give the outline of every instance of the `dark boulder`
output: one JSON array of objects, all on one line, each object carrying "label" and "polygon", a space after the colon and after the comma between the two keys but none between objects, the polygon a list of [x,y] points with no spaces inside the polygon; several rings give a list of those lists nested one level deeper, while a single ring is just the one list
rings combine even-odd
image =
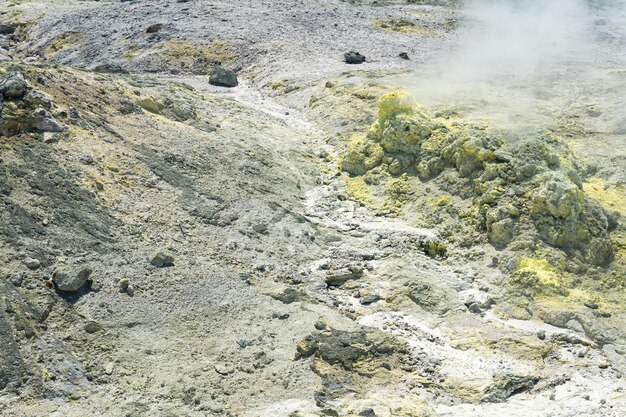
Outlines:
[{"label": "dark boulder", "polygon": [[346,63],[349,64],[361,64],[365,62],[366,61],[366,57],[358,52],[352,51],[351,51],[344,54],[344,58]]},{"label": "dark boulder", "polygon": [[212,85],[232,88],[238,86],[238,81],[237,76],[235,72],[224,68],[220,66],[216,66],[209,78],[209,83]]}]

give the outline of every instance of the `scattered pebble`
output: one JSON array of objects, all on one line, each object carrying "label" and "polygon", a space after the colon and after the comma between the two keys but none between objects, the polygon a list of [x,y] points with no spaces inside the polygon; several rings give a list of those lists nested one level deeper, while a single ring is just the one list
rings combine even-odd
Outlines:
[{"label": "scattered pebble", "polygon": [[101,325],[94,321],[90,321],[85,324],[84,329],[87,333],[92,334],[100,331],[103,329]]},{"label": "scattered pebble", "polygon": [[24,261],[24,263],[28,269],[35,270],[40,268],[41,264],[39,260],[32,258],[26,258]]}]

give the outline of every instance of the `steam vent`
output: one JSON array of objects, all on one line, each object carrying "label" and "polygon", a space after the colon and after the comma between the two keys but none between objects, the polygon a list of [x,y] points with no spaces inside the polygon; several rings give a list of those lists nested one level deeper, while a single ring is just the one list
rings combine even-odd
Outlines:
[{"label": "steam vent", "polygon": [[626,417],[626,0],[0,0],[0,417]]}]

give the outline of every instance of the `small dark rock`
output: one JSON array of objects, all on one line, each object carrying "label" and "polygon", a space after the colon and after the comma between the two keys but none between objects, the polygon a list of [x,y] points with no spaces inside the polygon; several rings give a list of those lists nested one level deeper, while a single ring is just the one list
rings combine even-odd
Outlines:
[{"label": "small dark rock", "polygon": [[545,340],[546,336],[546,335],[545,331],[540,331],[537,333],[537,337],[541,340]]},{"label": "small dark rock", "polygon": [[230,88],[238,86],[238,81],[237,76],[235,72],[227,69],[220,66],[216,66],[210,76],[209,81],[211,85],[226,87]]},{"label": "small dark rock", "polygon": [[410,60],[410,59],[409,55],[405,52],[403,52],[399,54],[399,57],[402,59],[406,60]]},{"label": "small dark rock", "polygon": [[359,416],[364,417],[377,417],[377,416],[372,408],[369,408],[365,409],[359,413]]},{"label": "small dark rock", "polygon": [[380,296],[377,294],[369,294],[360,298],[360,300],[359,300],[362,305],[368,305],[380,300]]},{"label": "small dark rock", "polygon": [[163,28],[163,24],[159,23],[149,26],[146,30],[146,33],[155,33],[159,31]]},{"label": "small dark rock", "polygon": [[584,305],[588,308],[593,310],[597,310],[599,308],[598,304],[597,304],[593,302],[585,302]]},{"label": "small dark rock", "polygon": [[134,289],[130,284],[129,280],[125,278],[118,281],[118,285],[120,290],[120,293],[126,293],[128,296],[133,297],[134,295]]},{"label": "small dark rock", "polygon": [[366,61],[366,57],[359,53],[360,52],[351,51],[344,54],[344,58],[346,63],[349,64],[361,64],[365,62]]},{"label": "small dark rock", "polygon": [[468,310],[473,313],[476,314],[480,314],[482,311],[479,304],[477,303],[473,303],[468,306]]},{"label": "small dark rock", "polygon": [[273,313],[272,316],[272,318],[276,318],[280,320],[287,320],[290,316],[290,314],[288,313]]},{"label": "small dark rock", "polygon": [[10,281],[14,286],[19,287],[22,285],[24,278],[21,274],[12,274],[10,277]]},{"label": "small dark rock", "polygon": [[105,73],[122,74],[126,74],[130,73],[119,64],[115,63],[103,63],[105,64],[100,64],[94,67],[92,71],[99,73]]},{"label": "small dark rock", "polygon": [[93,165],[95,162],[92,155],[88,154],[83,154],[78,158],[80,163],[87,165]]},{"label": "small dark rock", "polygon": [[298,300],[300,296],[300,292],[292,288],[288,288],[283,291],[279,293],[275,294],[272,294],[271,297],[284,303],[285,304],[290,304]]},{"label": "small dark rock", "polygon": [[118,110],[121,114],[126,115],[136,113],[141,113],[141,108],[137,105],[129,100],[124,100],[120,103],[120,108],[119,106]]},{"label": "small dark rock", "polygon": [[126,292],[130,285],[130,284],[129,280],[125,278],[118,281],[118,285],[120,289],[120,292]]},{"label": "small dark rock", "polygon": [[159,252],[154,256],[150,262],[152,265],[159,268],[168,267],[174,266],[174,258],[172,255],[161,252]]},{"label": "small dark rock", "polygon": [[89,322],[85,324],[84,329],[87,333],[92,334],[100,331],[103,329],[101,325],[94,321],[89,321]]}]

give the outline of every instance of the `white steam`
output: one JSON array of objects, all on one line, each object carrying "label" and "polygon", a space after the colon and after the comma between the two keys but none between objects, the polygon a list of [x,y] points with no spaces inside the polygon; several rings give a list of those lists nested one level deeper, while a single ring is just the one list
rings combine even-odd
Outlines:
[{"label": "white steam", "polygon": [[464,107],[468,116],[472,114],[495,119],[505,127],[539,127],[558,116],[558,112],[574,106],[596,106],[611,103],[606,110],[610,112],[623,106],[626,96],[626,0],[466,0],[464,8],[464,23],[452,45],[430,64],[418,68],[416,77],[410,81],[410,89],[418,101],[430,106],[442,104],[456,104]]}]

